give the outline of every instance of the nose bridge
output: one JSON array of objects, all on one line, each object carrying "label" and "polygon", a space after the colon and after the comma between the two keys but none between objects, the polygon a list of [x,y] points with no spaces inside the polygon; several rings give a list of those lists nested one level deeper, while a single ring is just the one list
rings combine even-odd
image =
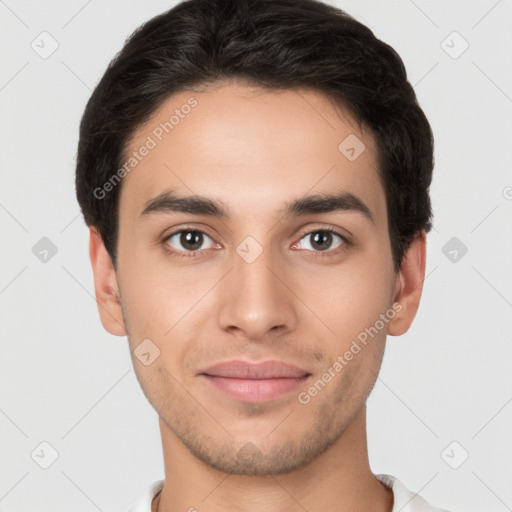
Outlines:
[{"label": "nose bridge", "polygon": [[219,320],[223,328],[232,330],[236,328],[243,331],[246,338],[261,338],[271,329],[279,327],[283,329],[293,328],[295,320],[291,295],[282,281],[286,281],[285,276],[280,276],[279,263],[271,247],[263,247],[254,237],[247,237],[234,250],[232,260],[232,269],[228,276],[228,280],[222,300]]}]

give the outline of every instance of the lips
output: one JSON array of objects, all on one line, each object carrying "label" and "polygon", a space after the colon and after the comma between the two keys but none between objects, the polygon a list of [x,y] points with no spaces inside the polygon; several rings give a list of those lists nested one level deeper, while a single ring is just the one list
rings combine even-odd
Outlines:
[{"label": "lips", "polygon": [[229,378],[246,379],[264,379],[287,378],[301,378],[309,373],[295,366],[278,361],[267,361],[256,364],[234,359],[233,361],[222,362],[201,371],[200,374]]},{"label": "lips", "polygon": [[244,402],[265,402],[274,400],[295,390],[312,375],[308,372],[295,366],[278,361],[268,361],[256,364],[239,360],[220,363],[200,371],[199,376],[203,379],[215,390],[232,399]]}]

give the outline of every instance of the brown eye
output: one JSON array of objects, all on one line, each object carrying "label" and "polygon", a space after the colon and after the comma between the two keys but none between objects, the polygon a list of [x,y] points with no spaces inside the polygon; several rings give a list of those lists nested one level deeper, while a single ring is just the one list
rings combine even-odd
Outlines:
[{"label": "brown eye", "polygon": [[331,230],[321,229],[323,230],[316,230],[308,233],[301,238],[301,240],[310,240],[301,248],[317,252],[321,252],[336,249],[347,242],[345,238],[340,234]]},{"label": "brown eye", "polygon": [[195,252],[202,249],[211,248],[208,246],[204,246],[208,239],[213,242],[207,234],[199,230],[194,230],[187,229],[178,231],[168,236],[165,240],[173,249],[179,252]]}]

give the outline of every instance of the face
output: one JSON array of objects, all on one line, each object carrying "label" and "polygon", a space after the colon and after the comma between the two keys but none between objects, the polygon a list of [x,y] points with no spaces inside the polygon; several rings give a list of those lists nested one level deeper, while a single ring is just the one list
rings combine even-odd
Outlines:
[{"label": "face", "polygon": [[[165,425],[193,454],[209,465],[237,475],[274,474],[290,471],[316,458],[338,439],[363,407],[376,379],[384,351],[386,334],[398,319],[400,306],[392,308],[401,281],[393,269],[384,191],[379,181],[375,141],[349,114],[315,91],[269,91],[228,82],[196,92],[184,91],[169,98],[131,140],[127,155],[146,153],[123,179],[120,201],[118,264],[114,285],[120,298],[122,332],[110,324],[110,332],[128,335],[135,371],[144,392]],[[248,362],[279,361],[302,370],[294,378],[246,379],[204,375],[205,370],[218,363],[235,360]],[[193,196],[203,202],[174,201]]]}]

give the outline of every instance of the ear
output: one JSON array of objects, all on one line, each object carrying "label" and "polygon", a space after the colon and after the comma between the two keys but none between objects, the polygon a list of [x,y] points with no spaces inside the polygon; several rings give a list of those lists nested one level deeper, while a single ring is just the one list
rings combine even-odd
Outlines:
[{"label": "ear", "polygon": [[101,322],[104,328],[110,333],[117,336],[123,336],[127,334],[122,313],[119,290],[116,273],[110,257],[104,245],[101,235],[95,227],[90,227],[89,254],[92,266],[94,276],[95,292]]},{"label": "ear", "polygon": [[394,298],[396,315],[390,321],[388,325],[388,334],[395,336],[403,335],[408,330],[414,319],[418,309],[422,292],[425,275],[426,253],[426,234],[423,229],[414,239],[404,255],[399,272],[395,281]]}]

